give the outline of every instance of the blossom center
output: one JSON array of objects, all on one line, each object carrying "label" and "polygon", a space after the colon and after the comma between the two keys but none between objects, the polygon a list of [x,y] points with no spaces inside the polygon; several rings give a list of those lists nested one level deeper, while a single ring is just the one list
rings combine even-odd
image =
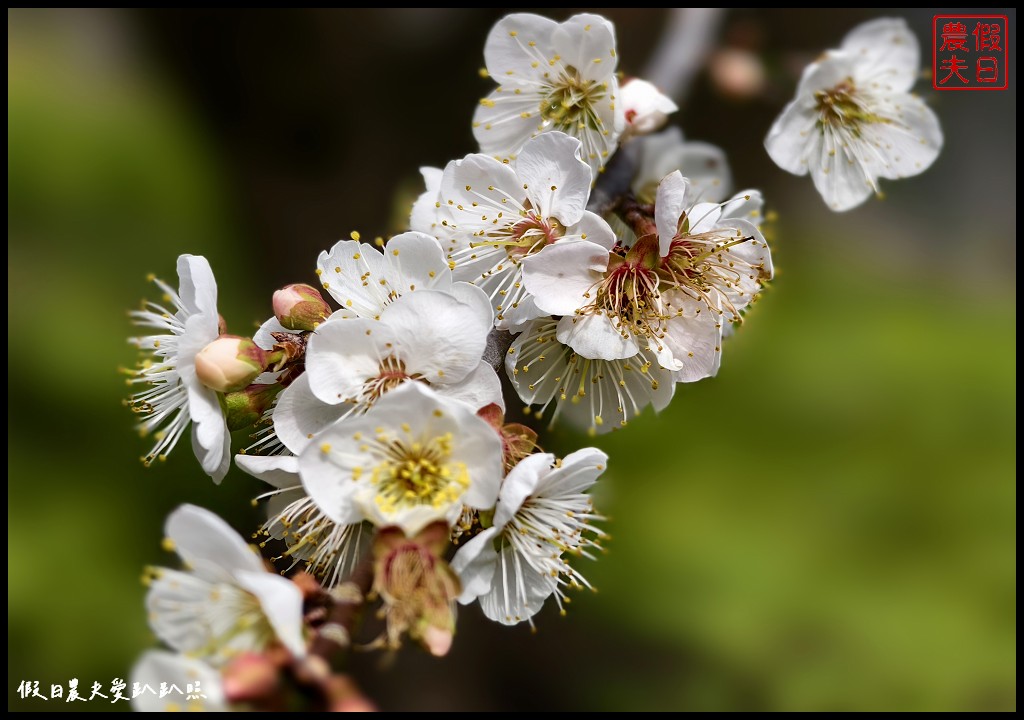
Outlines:
[{"label": "blossom center", "polygon": [[667,319],[661,311],[661,298],[657,273],[642,263],[625,259],[606,275],[597,286],[595,300],[580,312],[601,312],[620,321],[620,328],[624,336],[630,332],[645,337],[661,337],[663,323]]},{"label": "blossom center", "polygon": [[831,128],[844,127],[853,132],[855,136],[859,133],[859,129],[862,124],[883,122],[883,119],[876,114],[869,112],[859,96],[852,79],[847,79],[829,90],[816,92],[814,95],[820,117],[819,124],[823,132],[826,127]]},{"label": "blossom center", "polygon": [[691,235],[677,236],[671,243],[669,252],[662,260],[657,273],[663,289],[681,290],[691,298],[702,301],[711,308],[719,308],[719,302],[711,298],[713,294],[729,306],[728,298],[720,293],[712,293],[713,287],[723,292],[738,287],[747,279],[753,281],[763,276],[763,265],[754,265],[729,252],[732,247],[756,240],[751,236],[732,235],[719,231]]},{"label": "blossom center", "polygon": [[382,441],[383,458],[373,470],[371,480],[377,489],[376,502],[383,512],[392,512],[401,507],[428,505],[434,507],[442,507],[457,501],[469,484],[468,474],[463,463],[451,462],[452,434],[447,434],[423,440],[395,439]]},{"label": "blossom center", "polygon": [[540,108],[541,116],[560,130],[575,130],[581,125],[595,130],[600,128],[600,122],[594,113],[593,106],[605,95],[606,85],[592,80],[583,80],[578,70],[572,66],[566,66],[552,83],[548,92],[541,101]]},{"label": "blossom center", "polygon": [[404,361],[390,354],[379,363],[378,374],[365,381],[363,393],[365,399],[371,403],[379,399],[382,395],[409,380],[421,380],[422,376],[418,373],[408,374]]}]

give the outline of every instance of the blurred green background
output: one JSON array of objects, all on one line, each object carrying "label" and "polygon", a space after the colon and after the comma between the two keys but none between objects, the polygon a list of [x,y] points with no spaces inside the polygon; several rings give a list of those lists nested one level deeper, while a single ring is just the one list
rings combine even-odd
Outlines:
[{"label": "blurred green background", "polygon": [[[768,82],[754,97],[729,96],[704,73],[676,119],[690,138],[712,141],[728,151],[738,187],[761,187],[778,217],[773,237],[779,277],[744,327],[727,345],[719,377],[680,389],[670,409],[595,442],[612,455],[599,504],[610,517],[610,553],[583,569],[601,592],[576,596],[567,619],[545,607],[537,633],[489,624],[474,607],[463,611],[453,653],[439,662],[411,649],[386,663],[371,655],[357,657],[361,680],[384,709],[511,710],[1010,710],[1016,704],[1015,453],[1015,64],[1006,92],[937,93],[920,86],[942,121],[947,143],[936,164],[921,178],[884,184],[887,197],[840,216],[827,212],[807,178],[793,178],[771,165],[760,146],[764,133],[793,90],[796,71],[870,12],[769,10],[731,13],[724,22],[722,42],[763,56]],[[493,11],[126,12],[93,11],[8,11],[8,541],[9,709],[56,709],[16,695],[20,681],[102,683],[126,676],[135,657],[152,642],[142,607],[141,567],[169,560],[159,549],[163,517],[181,501],[213,507],[245,532],[259,520],[249,501],[260,485],[235,469],[218,489],[202,474],[184,442],[167,463],[145,471],[118,367],[134,362],[125,312],[149,291],[148,271],[172,280],[179,252],[207,254],[219,281],[222,313],[237,333],[270,315],[270,291],[286,282],[311,280],[315,254],[355,228],[370,236],[400,231],[401,207],[418,188],[417,166],[436,165],[475,150],[468,124],[475,100],[491,87],[476,74]],[[661,11],[608,10],[619,32],[622,70],[639,73],[665,19]],[[922,40],[924,71],[930,70],[931,12],[899,10]],[[562,454],[590,441],[558,427],[543,443]],[[107,710],[97,699],[74,710]]]}]

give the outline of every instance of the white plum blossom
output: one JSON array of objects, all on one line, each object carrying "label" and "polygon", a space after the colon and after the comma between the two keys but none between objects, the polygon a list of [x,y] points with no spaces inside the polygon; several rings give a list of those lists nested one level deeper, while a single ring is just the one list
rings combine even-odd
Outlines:
[{"label": "white plum blossom", "polygon": [[616,249],[603,272],[556,246],[549,254],[546,264],[527,267],[523,281],[540,309],[560,317],[555,337],[585,359],[626,360],[648,349],[664,368],[674,371],[677,382],[691,382],[714,375],[719,368],[724,321],[739,321],[741,311],[754,299],[772,273],[770,253],[760,230],[746,218],[755,199],[748,192],[722,204],[693,202],[694,191],[677,170],[661,181],[654,209],[655,223],[646,222],[638,240],[628,249]]},{"label": "white plum blossom", "polygon": [[140,432],[143,436],[153,435],[158,441],[143,459],[148,466],[154,459],[164,459],[191,423],[193,449],[205,472],[219,484],[230,465],[230,438],[217,393],[200,382],[195,370],[195,356],[207,345],[218,338],[220,320],[217,309],[217,286],[208,261],[201,256],[181,255],[176,263],[179,280],[178,291],[156,278],[151,278],[164,294],[164,300],[172,309],[150,302],[130,315],[137,326],[153,329],[153,334],[132,338],[131,342],[147,355],[128,383],[143,386],[147,388],[132,395],[129,401],[133,411],[141,415]]},{"label": "white plum blossom", "polygon": [[581,139],[583,158],[596,173],[609,159],[625,126],[623,109],[618,100],[617,59],[614,26],[605,18],[590,14],[576,15],[561,23],[534,14],[516,13],[500,19],[488,36],[484,50],[487,73],[500,84],[488,97],[481,100],[474,117],[473,130],[482,152],[504,161],[513,160],[529,138],[548,131],[559,131]]},{"label": "white plum blossom", "polygon": [[573,244],[584,255],[605,256],[616,240],[607,222],[585,208],[590,194],[592,171],[580,157],[580,142],[558,131],[529,140],[513,163],[507,165],[480,153],[449,164],[443,173],[437,198],[433,231],[447,247],[455,279],[474,283],[485,291],[494,307],[496,325],[505,329],[546,314],[536,307],[522,285],[522,268],[532,263],[544,263],[549,248]]},{"label": "white plum blossom", "polygon": [[626,125],[626,135],[645,135],[660,129],[667,121],[668,115],[677,111],[678,107],[672,99],[659,91],[654,84],[639,78],[632,78],[623,83],[621,89],[622,103]]},{"label": "white plum blossom", "polygon": [[556,339],[557,321],[549,318],[532,321],[514,340],[506,357],[506,370],[519,396],[525,403],[540,406],[532,415],[539,422],[549,406],[554,405],[550,418],[552,424],[563,415],[570,423],[596,434],[608,432],[624,426],[650,404],[657,412],[666,408],[673,396],[676,382],[673,372],[662,367],[654,353],[645,348],[630,358],[611,360],[585,358]]},{"label": "white plum blossom", "polygon": [[[160,650],[151,650],[144,653],[133,667],[129,679],[132,688],[139,688],[139,694],[132,693],[131,705],[135,712],[227,712],[231,709],[226,698],[219,672],[200,660],[181,654]],[[160,690],[165,687],[169,690],[164,697],[160,697]],[[177,693],[170,690],[172,686],[178,689]]]},{"label": "white plum blossom", "polygon": [[224,521],[210,511],[191,505],[183,505],[170,514],[165,525],[165,546],[176,551],[187,567],[185,571],[151,568],[146,602],[151,626],[158,637],[175,650],[218,666],[242,652],[259,652],[277,640],[296,657],[304,656],[305,644],[302,634],[302,595],[294,583],[266,570],[260,556]]},{"label": "white plum blossom", "polygon": [[530,620],[552,594],[561,609],[566,600],[565,587],[591,587],[584,577],[568,563],[565,554],[593,558],[591,550],[600,549],[599,540],[605,535],[591,523],[602,518],[594,512],[591,498],[585,493],[606,469],[607,455],[596,448],[583,448],[558,461],[552,454],[539,453],[528,456],[516,465],[502,483],[492,525],[460,548],[450,564],[460,577],[464,589],[458,600],[465,605],[478,598],[484,614],[490,619],[508,625]]},{"label": "white plum blossom", "polygon": [[351,417],[324,430],[299,456],[299,470],[306,492],[331,520],[343,526],[368,520],[378,527],[395,525],[412,535],[434,520],[444,520],[450,525],[457,520],[465,506],[477,509],[493,508],[502,474],[502,442],[493,428],[464,403],[443,397],[422,383],[407,383],[381,397],[365,414]]},{"label": "white plum blossom", "polygon": [[863,24],[848,33],[839,49],[826,52],[822,59],[805,68],[795,97],[771,127],[764,143],[768,153],[777,165],[798,176],[810,173],[816,189],[832,209],[840,212],[858,206],[873,193],[879,194],[878,178],[895,179],[918,175],[934,162],[944,141],[937,117],[921,99],[909,93],[919,72],[919,44],[902,18],[880,18]]},{"label": "white plum blossom", "polygon": [[365,523],[342,525],[331,520],[308,495],[302,485],[299,473],[298,457],[291,455],[272,455],[268,456],[236,455],[235,464],[245,472],[271,485],[274,489],[261,495],[258,499],[268,499],[266,510],[268,519],[259,530],[265,536],[284,541],[286,549],[282,555],[272,559],[291,561],[283,570],[288,570],[301,563],[306,571],[320,579],[326,587],[334,587],[351,573],[370,545],[370,540]]}]

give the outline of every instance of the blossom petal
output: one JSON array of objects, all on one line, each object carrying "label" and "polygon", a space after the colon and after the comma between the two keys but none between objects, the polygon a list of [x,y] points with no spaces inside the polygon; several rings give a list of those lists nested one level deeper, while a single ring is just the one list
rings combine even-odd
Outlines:
[{"label": "blossom petal", "polygon": [[177,259],[177,271],[179,278],[179,296],[184,307],[192,314],[200,314],[212,316],[215,325],[217,320],[217,285],[211,267],[205,257],[183,254]]},{"label": "blossom petal", "polygon": [[574,240],[583,240],[591,242],[609,250],[616,244],[616,234],[604,219],[592,212],[586,210],[577,223],[566,229],[566,234],[558,242]]},{"label": "blossom petal", "polygon": [[266,617],[277,637],[294,657],[301,658],[306,654],[306,644],[303,638],[303,600],[302,593],[296,584],[287,579],[265,571],[259,572],[240,571],[236,573],[237,582],[257,598]]},{"label": "blossom petal", "polygon": [[886,18],[882,17],[863,23],[846,34],[840,49],[856,59],[855,82],[870,89],[878,89],[888,92],[906,92],[916,83],[920,60],[920,52],[918,40],[903,18]]},{"label": "blossom petal", "polygon": [[[131,699],[132,708],[137,712],[174,712],[181,711],[228,712],[229,708],[222,687],[220,673],[201,661],[180,654],[159,650],[149,650],[143,654],[133,667],[129,679],[132,687],[153,688],[153,693],[142,692]],[[170,694],[160,699],[156,691],[164,684],[177,687],[185,692],[190,685],[195,689],[196,698],[190,701],[183,695]]]},{"label": "blossom petal", "polygon": [[474,410],[478,410],[490,404],[496,404],[504,411],[505,407],[500,380],[492,367],[486,361],[481,361],[474,370],[458,382],[434,386],[438,393],[443,396],[463,403]]},{"label": "blossom petal", "polygon": [[660,256],[664,258],[668,254],[672,241],[678,232],[679,220],[683,213],[692,203],[689,184],[678,169],[663,178],[658,188],[655,209],[655,222],[659,238],[659,248]]},{"label": "blossom petal", "polygon": [[527,142],[523,147],[515,161],[515,172],[525,188],[532,205],[543,218],[556,218],[565,226],[573,225],[579,221],[585,211],[592,181],[592,172],[590,166],[580,158],[581,143],[578,139],[556,131],[541,134]]},{"label": "blossom petal", "polygon": [[583,79],[598,82],[606,80],[613,76],[617,65],[616,41],[614,25],[601,15],[583,13],[573,16],[559,25],[552,35],[552,45],[555,52],[561,54],[561,65],[576,67]]},{"label": "blossom petal", "polygon": [[528,140],[538,134],[538,108],[543,99],[542,95],[532,89],[522,88],[520,95],[498,88],[481,101],[474,113],[472,126],[474,137],[480,145],[481,151],[500,160],[511,160]]},{"label": "blossom petal", "polygon": [[485,63],[490,74],[499,82],[515,82],[520,79],[525,80],[538,74],[530,63],[546,59],[551,50],[551,38],[558,25],[555,21],[535,14],[525,13],[514,13],[504,17],[495,24],[488,35],[484,50]]},{"label": "blossom petal", "polygon": [[673,310],[682,313],[674,317],[667,325],[666,335],[663,342],[677,362],[682,366],[675,371],[676,382],[693,382],[717,374],[721,359],[722,318],[717,310],[711,309],[702,301],[695,300],[687,296],[679,295],[672,299]]},{"label": "blossom petal", "polygon": [[330,320],[320,325],[310,337],[305,360],[306,372],[309,376],[309,387],[316,398],[325,403],[335,405],[361,397],[366,381],[378,375],[381,361],[386,354],[382,352],[384,345],[396,339],[390,328],[376,321],[362,318]]},{"label": "blossom petal", "polygon": [[608,455],[598,448],[588,447],[573,452],[563,458],[561,465],[544,474],[534,491],[535,495],[543,497],[565,496],[582,493],[592,487],[603,472],[607,469]]},{"label": "blossom petal", "polygon": [[772,161],[782,169],[796,175],[805,175],[809,170],[809,151],[816,134],[821,134],[817,127],[819,115],[813,106],[809,107],[798,99],[788,104],[784,110],[774,122],[765,139],[765,148]]},{"label": "blossom petal", "polygon": [[542,478],[551,467],[555,460],[554,454],[546,453],[534,453],[521,460],[509,473],[502,483],[494,515],[494,527],[502,529],[509,523],[529,496],[534,493]]},{"label": "blossom petal", "polygon": [[295,334],[295,331],[285,328],[276,317],[272,316],[261,325],[252,338],[256,345],[269,352],[278,341],[273,337],[273,333],[278,333]]},{"label": "blossom petal", "polygon": [[943,136],[937,116],[921,99],[910,95],[903,94],[893,96],[892,121],[867,125],[864,132],[865,139],[874,146],[884,149],[886,162],[879,168],[876,164],[873,169],[879,177],[895,179],[913,176],[921,173],[935,161],[943,144]]},{"label": "blossom petal", "polygon": [[343,240],[335,244],[330,251],[321,252],[318,257],[317,266],[320,284],[340,305],[346,314],[353,313],[361,317],[374,317],[386,303],[388,291],[377,282],[385,276],[385,263],[382,255],[375,247],[352,240]]},{"label": "blossom petal", "polygon": [[[441,207],[449,219],[448,229],[467,237],[474,233],[490,231],[500,212],[516,218],[527,197],[514,172],[509,166],[483,154],[472,154],[447,166],[441,183],[440,196]],[[458,275],[456,268],[456,279],[468,279]]]},{"label": "blossom petal", "polygon": [[194,570],[196,575],[209,580],[222,581],[231,577],[237,570],[263,571],[262,560],[228,523],[212,512],[194,505],[183,504],[169,515],[165,524],[165,535],[173,542],[176,552]]},{"label": "blossom petal", "polygon": [[494,526],[482,531],[458,549],[450,564],[451,569],[458,575],[462,589],[457,601],[461,604],[469,604],[480,596],[489,591],[497,564],[497,552],[494,547],[494,540],[499,530]]},{"label": "blossom petal", "polygon": [[570,315],[591,301],[587,296],[591,293],[607,268],[609,256],[608,250],[592,242],[580,240],[567,242],[559,241],[544,248],[540,252],[522,259],[523,281],[527,291],[533,295],[536,306],[546,313],[557,315]]},{"label": "blossom petal", "polygon": [[[425,291],[401,297],[388,306],[381,315],[381,325],[387,328],[386,338],[397,347],[397,353],[404,362],[407,372],[419,374],[430,383],[458,382],[476,369],[484,350],[491,325],[492,315],[489,307],[470,306],[445,293]],[[314,392],[319,392],[314,378]]]},{"label": "blossom petal", "polygon": [[319,432],[355,410],[357,406],[343,403],[330,405],[320,400],[313,392],[310,386],[310,376],[307,371],[294,380],[279,396],[273,414],[274,430],[281,442],[292,452],[296,454],[300,453]]},{"label": "blossom petal", "polygon": [[438,241],[432,236],[419,232],[407,232],[390,238],[384,249],[384,256],[387,266],[386,283],[395,293],[402,295],[419,290],[432,290],[447,291],[451,286],[451,273],[443,251]]},{"label": "blossom petal", "polygon": [[290,488],[300,483],[298,475],[298,457],[291,455],[278,455],[262,456],[238,454],[234,457],[236,465],[246,473],[279,489]]},{"label": "blossom petal", "polygon": [[436,205],[439,195],[443,170],[439,168],[429,167],[421,167],[420,172],[424,180],[425,190],[414,203],[411,211],[409,224],[411,230],[425,233],[431,235],[435,235],[438,216]]},{"label": "blossom petal", "polygon": [[633,335],[620,329],[617,323],[602,313],[562,317],[558,324],[556,336],[559,342],[569,346],[585,358],[612,360],[633,357],[639,351],[639,347]]},{"label": "blossom petal", "polygon": [[494,621],[507,625],[513,625],[529,619],[541,609],[545,600],[556,591],[556,580],[549,576],[540,574],[526,563],[510,546],[504,545],[498,553],[497,565],[489,591],[479,597],[479,603],[486,617]]}]

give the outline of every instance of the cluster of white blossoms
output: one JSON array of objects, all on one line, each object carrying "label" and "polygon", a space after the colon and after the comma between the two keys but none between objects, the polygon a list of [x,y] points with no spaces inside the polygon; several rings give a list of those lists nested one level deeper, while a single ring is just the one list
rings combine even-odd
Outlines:
[{"label": "cluster of white blossoms", "polygon": [[[273,314],[251,338],[228,335],[217,311],[217,287],[207,260],[187,254],[178,259],[179,288],[157,281],[166,307],[148,302],[132,317],[152,333],[132,340],[145,354],[128,383],[140,389],[128,401],[155,444],[143,461],[163,460],[190,427],[193,448],[204,470],[219,484],[231,464],[231,432],[249,428],[252,442],[234,453],[236,467],[266,483],[266,519],[247,543],[210,511],[183,505],[167,521],[165,546],[179,553],[186,568],[147,571],[149,623],[171,651],[148,652],[133,671],[140,684],[162,675],[207,688],[196,708],[173,708],[149,699],[143,709],[281,709],[295,687],[318,709],[362,709],[366,704],[346,679],[330,672],[329,655],[350,646],[365,607],[370,646],[397,647],[406,636],[438,656],[453,644],[457,604],[477,604],[485,616],[502,624],[530,623],[549,599],[562,610],[570,588],[590,588],[575,559],[595,557],[605,536],[589,492],[607,466],[606,454],[587,447],[560,458],[541,450],[536,430],[504,418],[525,403],[527,419],[564,419],[594,435],[623,427],[649,405],[663,411],[679,383],[693,383],[718,373],[726,340],[774,275],[771,253],[762,229],[762,195],[755,189],[734,193],[725,153],[710,144],[686,141],[677,127],[655,134],[677,105],[644,79],[618,77],[614,27],[598,15],[577,15],[562,23],[524,13],[499,20],[485,43],[486,73],[501,83],[479,106],[472,125],[482,151],[422,172],[427,187],[412,206],[407,233],[365,244],[356,232],[319,255],[314,268],[317,286],[295,283],[273,293]],[[888,163],[880,150],[868,158],[859,143],[907,145],[927,111],[905,92],[909,58],[890,48],[878,58],[867,52],[863,29],[806,73],[800,95],[769,135],[769,151],[796,171],[810,171],[831,202],[844,207],[856,199],[847,165],[869,181],[931,162],[917,146]],[[634,144],[611,198],[596,202],[591,196],[623,144]],[[905,28],[889,20],[880,27],[902,51],[909,42]],[[920,135],[933,146],[938,126]]]}]

